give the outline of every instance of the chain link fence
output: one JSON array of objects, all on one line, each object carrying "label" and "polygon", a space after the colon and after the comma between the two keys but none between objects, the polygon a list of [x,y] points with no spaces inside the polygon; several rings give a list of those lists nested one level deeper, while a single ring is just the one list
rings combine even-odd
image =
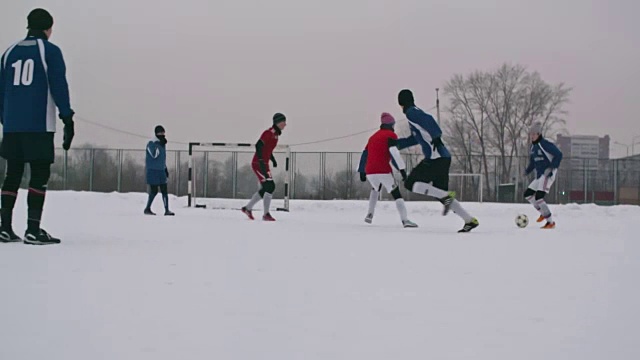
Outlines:
[{"label": "chain link fence", "polygon": [[[58,148],[48,189],[102,192],[145,192],[145,151],[125,149],[73,149],[67,152]],[[547,199],[551,203],[595,203],[603,205],[624,204],[640,205],[640,159],[595,160],[591,159],[564,159],[556,177],[556,181]],[[292,152],[291,163],[291,199],[369,199],[369,186],[359,180],[356,170],[361,153],[307,152]],[[450,189],[455,190],[462,201],[510,202],[523,202],[522,194],[531,179],[524,176],[523,172],[529,158],[518,157],[480,156],[461,157],[456,155],[452,161]],[[194,164],[197,196],[203,198],[248,198],[257,188],[257,181],[250,167],[252,153],[232,151],[195,151]],[[167,151],[167,163],[170,175],[169,186],[170,192],[180,197],[187,195],[188,163],[188,151]],[[278,185],[283,183],[284,166],[282,161],[280,166],[272,171]],[[404,155],[409,170],[418,164],[421,157],[414,155]],[[406,200],[427,200],[426,197],[403,191]],[[0,161],[0,178],[4,178],[5,161]],[[29,171],[27,166],[22,186],[26,188]],[[280,185],[275,194],[276,198],[283,196],[283,189]],[[478,174],[473,176],[462,176],[454,174]]]}]

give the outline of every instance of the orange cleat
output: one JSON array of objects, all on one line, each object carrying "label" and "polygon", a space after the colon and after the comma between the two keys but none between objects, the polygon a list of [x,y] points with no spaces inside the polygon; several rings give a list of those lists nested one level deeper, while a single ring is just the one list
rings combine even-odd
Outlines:
[{"label": "orange cleat", "polygon": [[548,222],[541,228],[544,229],[554,229],[556,225],[555,222]]},{"label": "orange cleat", "polygon": [[545,217],[541,215],[540,215],[536,221],[538,223],[540,223],[545,220]]}]

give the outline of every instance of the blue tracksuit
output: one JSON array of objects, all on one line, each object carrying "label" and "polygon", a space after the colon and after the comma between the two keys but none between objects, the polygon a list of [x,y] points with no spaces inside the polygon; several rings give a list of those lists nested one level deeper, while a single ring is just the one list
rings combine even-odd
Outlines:
[{"label": "blue tracksuit", "polygon": [[167,183],[167,177],[166,170],[167,172],[166,159],[166,147],[158,139],[149,141],[146,147],[146,174],[147,184],[152,185],[162,185]]},{"label": "blue tracksuit", "polygon": [[56,131],[56,106],[61,117],[72,115],[68,85],[66,78],[66,66],[60,49],[48,40],[33,36],[30,36],[10,47],[0,58],[0,120],[3,125],[3,133],[43,133]]},{"label": "blue tracksuit", "polygon": [[397,145],[398,149],[402,149],[419,144],[426,160],[431,160],[439,158],[450,158],[451,156],[447,148],[441,142],[434,147],[433,139],[440,139],[442,135],[442,131],[433,117],[416,106],[412,106],[405,109],[405,114],[409,122],[411,132],[412,136],[397,140]]},{"label": "blue tracksuit", "polygon": [[556,169],[558,168],[563,157],[562,152],[551,142],[545,139],[541,136],[539,140],[531,145],[530,152],[530,161],[525,173],[527,174],[531,173],[535,168],[536,174],[536,178],[543,176],[544,172],[547,168]]}]

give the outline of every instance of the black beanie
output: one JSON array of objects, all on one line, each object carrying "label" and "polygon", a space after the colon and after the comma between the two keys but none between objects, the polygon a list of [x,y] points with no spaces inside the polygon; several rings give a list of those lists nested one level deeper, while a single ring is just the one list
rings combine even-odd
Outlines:
[{"label": "black beanie", "polygon": [[27,18],[28,24],[28,29],[38,31],[44,31],[49,29],[53,27],[53,22],[54,24],[53,18],[50,13],[46,10],[39,8],[32,10],[29,14]]},{"label": "black beanie", "polygon": [[399,92],[398,97],[398,102],[400,106],[406,107],[415,105],[414,98],[412,92],[408,89],[404,89]]},{"label": "black beanie", "polygon": [[273,124],[275,125],[281,122],[285,122],[286,121],[286,117],[284,114],[280,113],[275,113],[273,117]]},{"label": "black beanie", "polygon": [[165,130],[163,126],[161,125],[159,125],[155,127],[155,132],[153,133],[157,134],[163,132],[165,132]]}]

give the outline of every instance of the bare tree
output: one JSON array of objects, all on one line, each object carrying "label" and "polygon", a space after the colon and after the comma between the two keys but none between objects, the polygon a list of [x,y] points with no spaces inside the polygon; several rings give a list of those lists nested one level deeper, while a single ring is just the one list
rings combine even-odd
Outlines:
[{"label": "bare tree", "polygon": [[562,117],[567,114],[563,107],[568,101],[571,90],[562,83],[552,86],[543,81],[538,73],[535,72],[530,74],[526,74],[522,79],[520,88],[517,95],[513,113],[506,125],[511,149],[510,155],[515,156],[525,155],[527,153],[528,141],[526,134],[527,130],[533,122],[541,122],[546,136],[552,136],[559,132],[564,131],[565,121]]},{"label": "bare tree", "polygon": [[[450,81],[445,84],[444,94],[449,98],[450,104],[445,110],[452,122],[447,129],[451,132],[449,141],[464,151],[470,171],[473,171],[473,156],[472,152],[474,143],[479,146],[479,153],[481,160],[481,166],[484,170],[486,184],[489,180],[488,157],[491,143],[489,134],[490,128],[489,115],[490,96],[494,92],[495,84],[490,76],[476,71],[465,78],[461,75],[454,75]],[[489,196],[491,196],[491,188],[489,188]]]},{"label": "bare tree", "polygon": [[[514,159],[527,153],[528,141],[527,130],[532,123],[538,121],[542,123],[546,135],[552,136],[564,129],[564,106],[568,101],[571,90],[563,84],[551,85],[545,82],[537,72],[529,73],[524,66],[504,64],[492,72],[476,71],[466,76],[455,75],[445,84],[444,93],[449,100],[449,107],[445,109],[447,123],[444,127],[448,136],[448,141],[456,151],[460,151],[466,157],[473,157],[474,150],[481,159],[482,169],[485,175],[486,184],[490,184],[488,157],[495,156],[500,176],[500,181],[508,181],[512,173],[522,169],[514,169]],[[464,160],[464,166],[473,172],[473,160]],[[488,187],[489,197],[493,188]]]}]

